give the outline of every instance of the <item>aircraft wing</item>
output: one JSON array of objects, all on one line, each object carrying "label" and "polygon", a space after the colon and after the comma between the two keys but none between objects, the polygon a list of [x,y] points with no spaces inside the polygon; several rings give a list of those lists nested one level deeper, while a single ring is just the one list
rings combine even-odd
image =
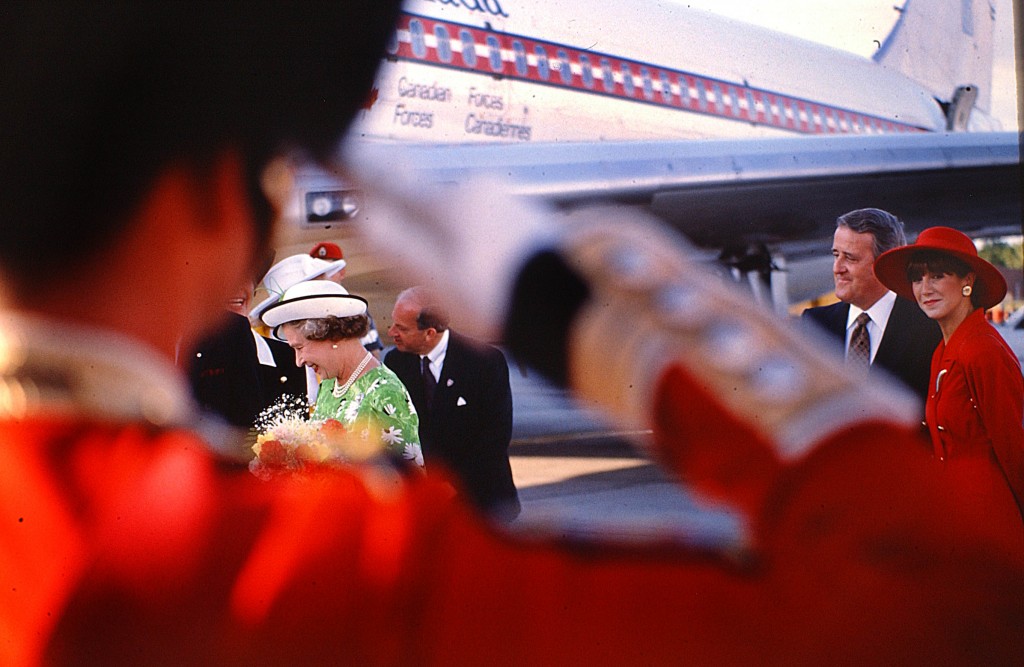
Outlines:
[{"label": "aircraft wing", "polygon": [[[890,210],[906,222],[909,236],[933,225],[947,225],[973,235],[1020,233],[1022,220],[1019,136],[1015,133],[923,133],[899,135],[802,137],[714,140],[527,144],[401,145],[408,163],[414,165],[417,176],[437,183],[458,182],[489,172],[508,179],[511,188],[519,194],[544,198],[565,209],[602,200],[643,207],[678,229],[699,246],[716,249],[757,243],[794,245],[810,240],[831,238],[837,216],[849,210],[871,206]],[[395,144],[366,144],[359,148],[373,159],[392,160]]]},{"label": "aircraft wing", "polygon": [[[355,160],[387,165],[401,162],[423,186],[467,181],[488,174],[497,175],[516,194],[542,198],[565,210],[602,201],[643,208],[679,230],[713,259],[716,255],[741,278],[782,311],[790,304],[822,295],[832,289],[830,245],[837,216],[850,210],[871,206],[889,210],[905,221],[910,238],[928,226],[947,225],[974,236],[1020,234],[1022,221],[1020,151],[1017,133],[923,133],[898,135],[822,136],[674,141],[439,145],[358,141],[348,146]],[[307,174],[300,181],[299,228],[344,235],[344,219],[359,212],[358,192],[344,193],[341,186]]]}]

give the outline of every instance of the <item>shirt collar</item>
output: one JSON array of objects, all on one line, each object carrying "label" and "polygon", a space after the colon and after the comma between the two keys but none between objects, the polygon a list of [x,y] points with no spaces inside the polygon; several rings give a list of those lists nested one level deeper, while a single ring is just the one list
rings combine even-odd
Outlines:
[{"label": "shirt collar", "polygon": [[865,311],[854,305],[850,304],[846,328],[848,330],[852,327],[858,316],[863,312],[867,312],[873,324],[877,326],[879,331],[884,331],[894,306],[897,296],[893,291],[888,291],[870,307]]},{"label": "shirt collar", "polygon": [[947,342],[940,342],[940,346],[942,346],[944,358],[949,358],[955,356],[965,341],[973,337],[979,331],[991,326],[987,321],[985,317],[984,310],[980,308],[976,308],[964,319],[950,337]]},{"label": "shirt collar", "polygon": [[276,367],[277,365],[268,342],[264,337],[254,330],[250,329],[256,345],[257,357],[260,364],[271,367]]},{"label": "shirt collar", "polygon": [[444,358],[446,355],[449,339],[449,330],[446,330],[442,332],[441,338],[435,347],[425,355],[433,366],[442,363]]}]

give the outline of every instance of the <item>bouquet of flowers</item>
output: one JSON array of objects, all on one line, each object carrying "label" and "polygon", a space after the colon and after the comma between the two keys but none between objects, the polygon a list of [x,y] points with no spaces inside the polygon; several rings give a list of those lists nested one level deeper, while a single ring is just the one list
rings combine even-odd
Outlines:
[{"label": "bouquet of flowers", "polygon": [[298,397],[287,395],[281,397],[258,416],[255,425],[258,435],[252,449],[255,455],[249,464],[250,471],[262,480],[271,479],[275,474],[310,472],[317,467],[337,465],[366,459],[376,451],[366,451],[369,445],[365,439],[352,436],[342,423],[334,419],[310,419],[308,406],[304,400]]}]

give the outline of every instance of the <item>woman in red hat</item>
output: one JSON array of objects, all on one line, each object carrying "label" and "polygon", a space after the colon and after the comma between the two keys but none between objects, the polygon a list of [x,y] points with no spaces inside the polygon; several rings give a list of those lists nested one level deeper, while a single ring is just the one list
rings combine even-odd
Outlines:
[{"label": "woman in red hat", "polygon": [[1007,291],[1005,279],[995,267],[980,257],[970,238],[952,228],[935,227],[923,230],[915,243],[885,252],[875,262],[874,269],[879,280],[901,297],[914,300],[925,313],[939,324],[943,336],[932,358],[929,392],[926,404],[926,422],[936,457],[942,460],[976,456],[992,456],[1001,468],[1020,508],[1024,511],[1024,383],[1019,362],[1005,341],[984,316],[985,310],[1001,302]]}]

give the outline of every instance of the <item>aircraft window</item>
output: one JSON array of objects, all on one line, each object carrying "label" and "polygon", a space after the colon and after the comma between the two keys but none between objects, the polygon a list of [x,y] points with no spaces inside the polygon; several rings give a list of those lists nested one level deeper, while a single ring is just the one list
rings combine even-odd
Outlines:
[{"label": "aircraft window", "polygon": [[435,36],[437,43],[437,51],[439,59],[444,63],[448,63],[452,61],[452,50],[448,31],[444,25],[436,25],[434,31]]},{"label": "aircraft window", "polygon": [[718,113],[724,113],[724,102],[722,90],[718,83],[713,83],[712,87],[715,99],[715,108]]},{"label": "aircraft window", "polygon": [[414,56],[418,58],[424,58],[426,55],[426,47],[424,37],[424,28],[422,22],[418,20],[411,20],[410,25],[411,43]]},{"label": "aircraft window", "polygon": [[476,59],[475,42],[471,33],[467,30],[460,31],[461,51],[461,57],[465,65],[472,68],[476,66]]},{"label": "aircraft window", "polygon": [[500,44],[499,40],[494,36],[492,35],[487,37],[487,43],[489,50],[489,60],[491,71],[500,72],[503,68]]},{"label": "aircraft window", "polygon": [[538,75],[544,80],[548,80],[550,73],[550,68],[546,52],[542,45],[536,45],[535,50],[537,61],[537,69]]},{"label": "aircraft window", "polygon": [[572,79],[572,73],[568,55],[564,49],[560,49],[557,53],[558,60],[560,65],[560,73],[562,82],[566,84],[570,84]]},{"label": "aircraft window", "polygon": [[707,111],[707,92],[703,80],[699,79],[696,82],[698,97],[698,102],[699,108],[703,111]]},{"label": "aircraft window", "polygon": [[633,79],[631,70],[628,64],[623,64],[621,69],[625,94],[631,97],[634,96],[635,90],[635,85]]},{"label": "aircraft window", "polygon": [[583,82],[586,88],[591,89],[594,85],[593,69],[590,62],[589,56],[582,54],[579,58],[582,74]]},{"label": "aircraft window", "polygon": [[665,72],[661,72],[660,75],[661,91],[661,95],[664,102],[670,103],[672,98],[672,93],[671,84],[668,76]]},{"label": "aircraft window", "polygon": [[610,92],[614,91],[615,85],[613,71],[610,62],[606,57],[601,59],[602,82],[604,90]]},{"label": "aircraft window", "polygon": [[514,60],[517,73],[521,76],[525,76],[528,72],[526,54],[525,48],[519,40],[513,41]]},{"label": "aircraft window", "polygon": [[649,69],[646,67],[641,67],[641,77],[644,97],[649,100],[652,100],[654,96],[653,89],[653,85]]},{"label": "aircraft window", "polygon": [[973,0],[961,0],[961,24],[962,30],[965,35],[972,36],[974,35],[973,5]]},{"label": "aircraft window", "polygon": [[[692,107],[699,106],[701,91],[703,89],[698,89],[696,80],[688,78],[685,81],[685,92],[686,96],[685,101],[686,105]],[[681,90],[684,86],[684,80],[680,79]]]}]

